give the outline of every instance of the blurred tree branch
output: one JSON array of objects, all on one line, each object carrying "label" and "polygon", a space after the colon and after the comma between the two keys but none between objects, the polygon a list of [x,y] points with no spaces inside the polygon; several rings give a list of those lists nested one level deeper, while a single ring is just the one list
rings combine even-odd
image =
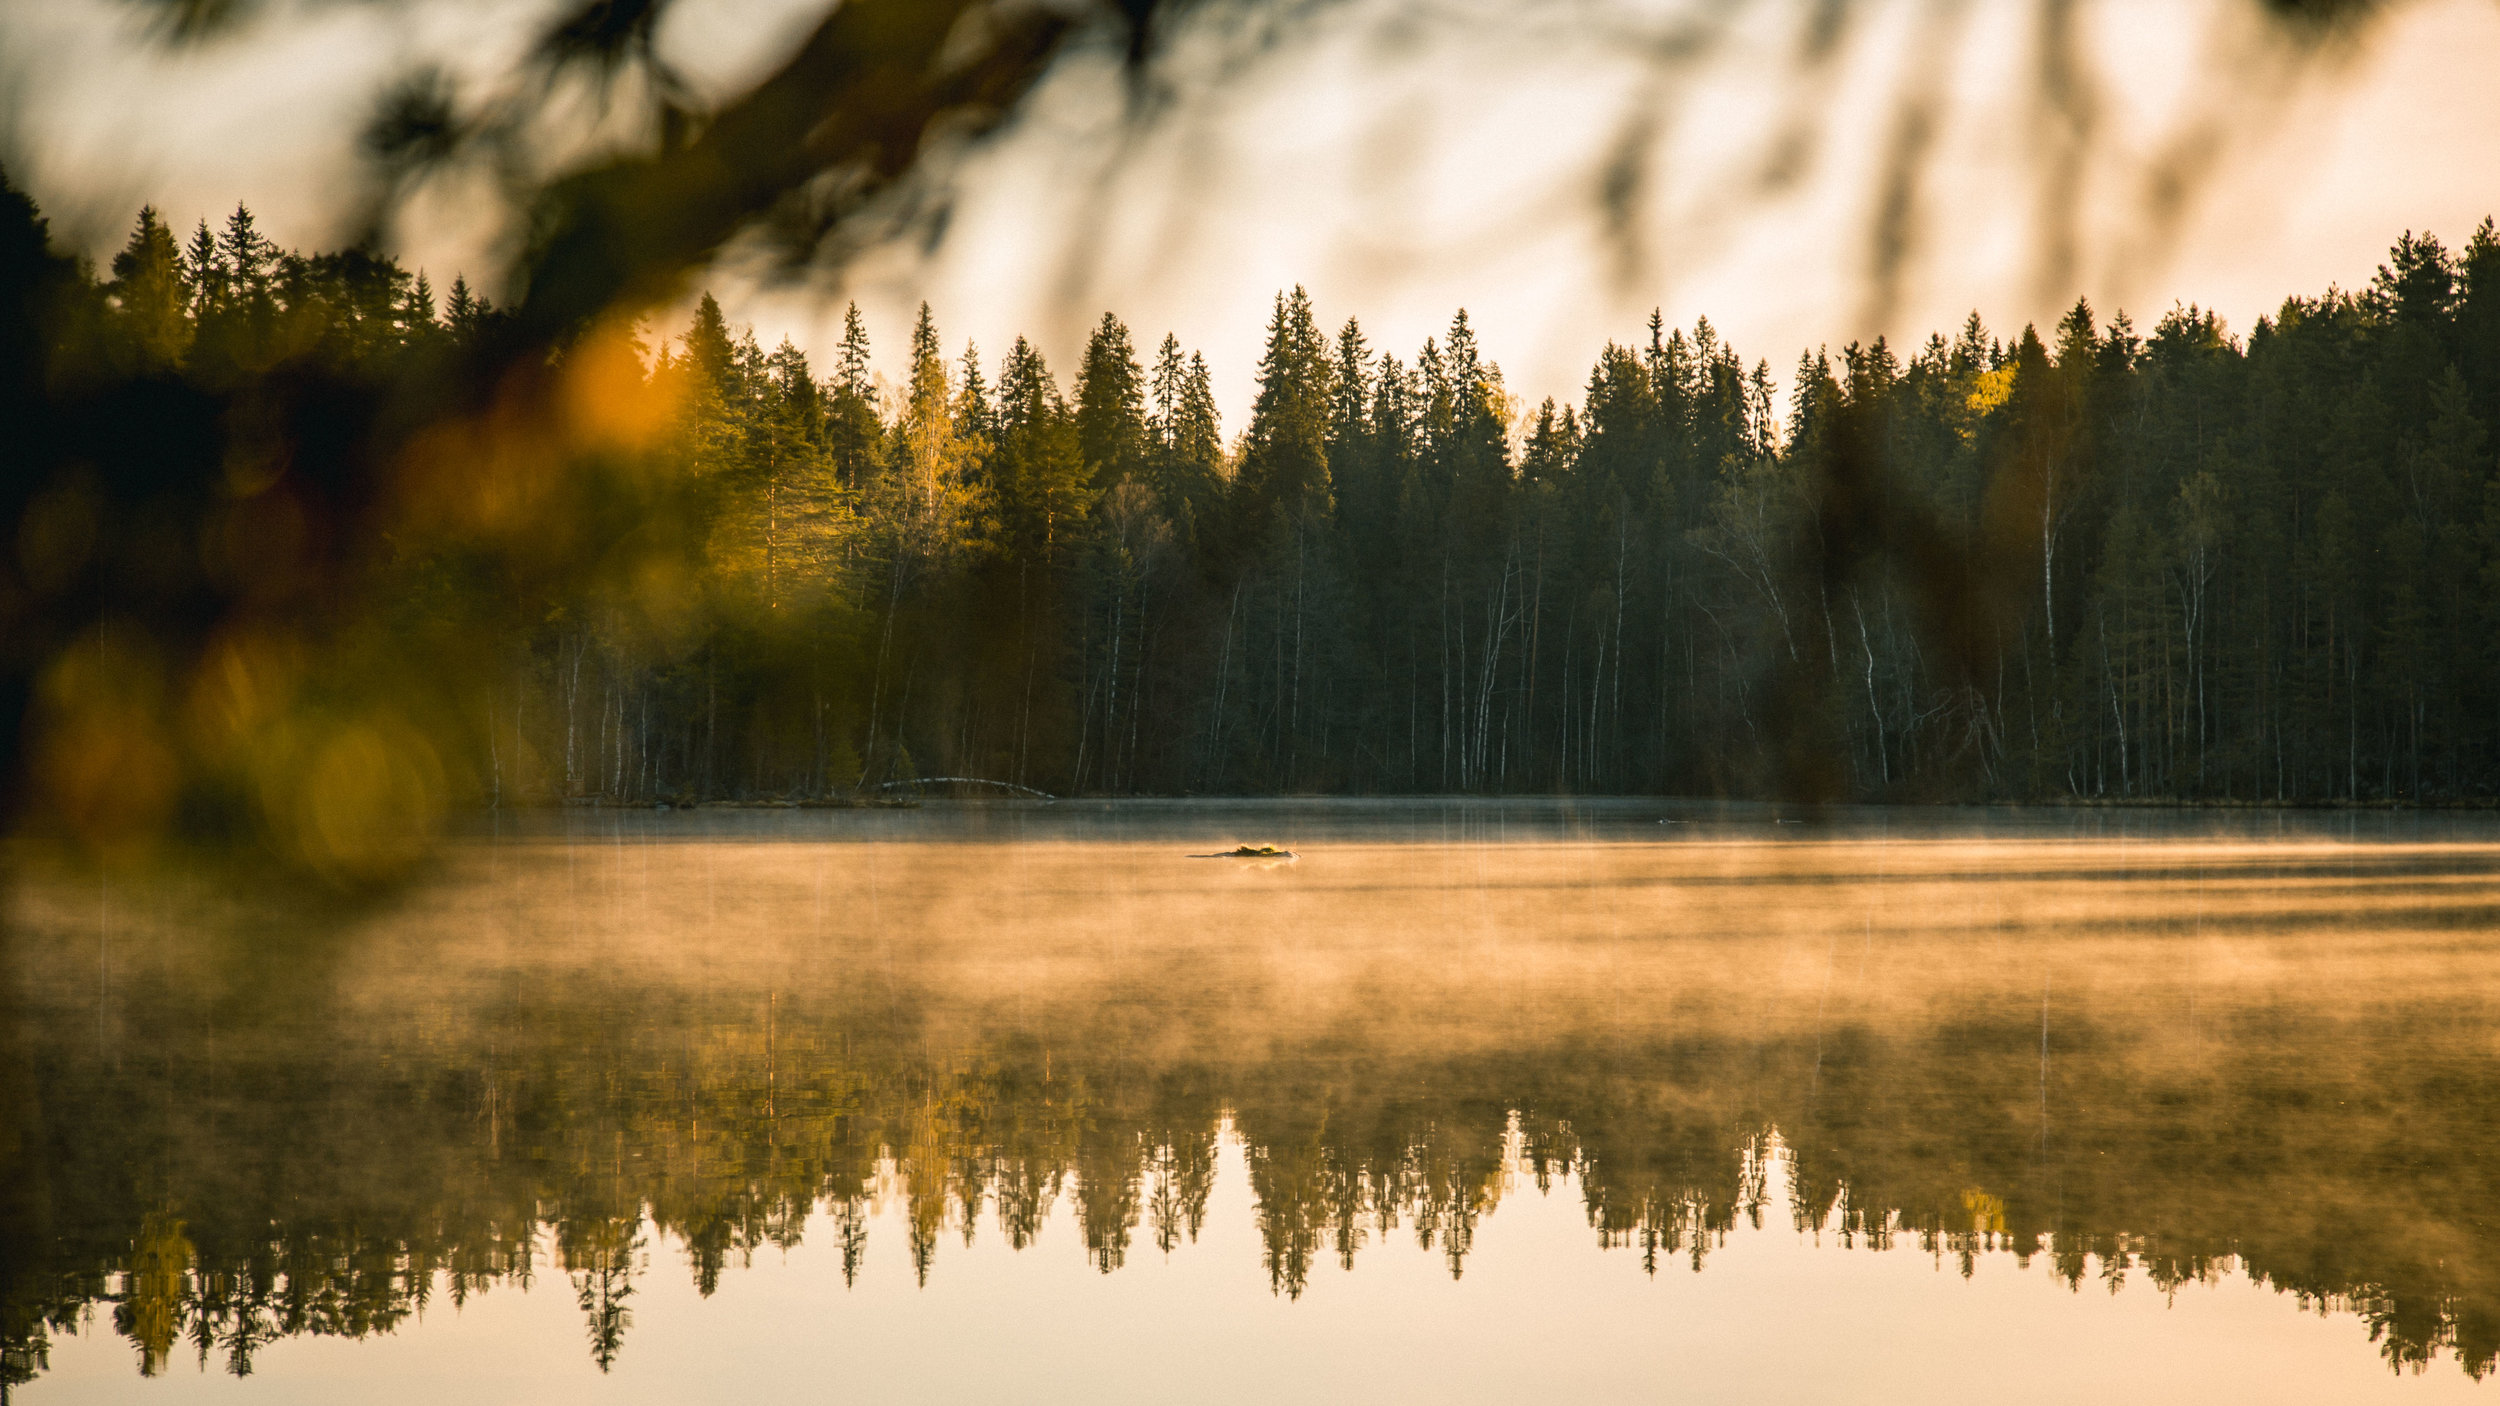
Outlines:
[{"label": "blurred tree branch", "polygon": [[[134,640],[90,693],[128,696],[124,676],[162,681],[198,677],[214,643],[242,628],[316,652],[378,616],[370,565],[431,532],[490,561],[495,579],[553,586],[612,568],[609,551],[650,525],[594,501],[603,483],[587,465],[614,449],[576,403],[601,365],[636,357],[630,322],[679,294],[688,276],[746,237],[795,260],[894,232],[961,143],[998,129],[1080,43],[1108,43],[1126,55],[1130,123],[1170,110],[1145,79],[1184,0],[843,0],[818,16],[770,72],[724,100],[699,98],[662,50],[673,0],[581,0],[557,8],[497,95],[470,105],[447,74],[420,67],[379,92],[365,134],[368,230],[378,232],[428,176],[465,165],[497,172],[526,228],[507,285],[510,313],[448,365],[385,383],[357,382],[310,355],[245,384],[161,388],[161,372],[70,367],[60,329],[93,311],[66,307],[71,262],[49,253],[27,205],[24,248],[0,248],[0,422],[15,424],[0,524],[21,538],[31,504],[76,507],[80,522],[116,523],[155,513],[150,530],[178,549],[223,532],[267,556],[246,506],[283,500],[305,547],[304,580],[257,598],[228,583],[185,580],[160,589],[84,547],[57,586],[1,600],[0,728],[6,728],[5,791],[18,795],[39,681],[82,641]],[[1537,22],[1559,32],[1593,33],[1642,55],[1650,85],[1628,105],[1619,160],[1584,195],[1618,249],[1618,281],[1642,282],[1667,83],[1702,60],[1763,0],[1612,14],[1602,7],[1552,6]],[[2092,122],[2096,74],[2076,50],[2082,0],[2025,0],[2039,72],[2031,124],[2036,181],[2071,195]],[[1899,120],[1880,214],[1869,221],[1869,286],[1880,289],[1909,262],[1921,238],[1920,173],[1934,161],[1925,105],[1945,80],[1944,64],[1916,68],[1892,100]],[[1213,60],[1154,75],[1158,83],[1232,84],[1350,0],[1198,0]],[[1841,436],[1842,450],[1808,464],[1861,542],[1852,560],[1889,550],[1920,556],[1930,536],[1907,518],[1860,515],[1881,496],[1882,456]],[[324,1],[143,0],[170,45],[249,42],[254,24],[283,22]],[[2395,0],[2244,0],[2277,53],[2322,53]],[[1871,0],[1827,0],[1809,17],[1788,67],[1797,107],[1828,103],[1832,67],[1866,27]],[[601,105],[630,90],[649,123],[627,147],[567,158],[541,147],[585,88]],[[1969,602],[1947,598],[1961,579],[1937,563],[1931,613],[1954,640],[1974,633]],[[1811,122],[1768,133],[1785,181],[1813,159]],[[1467,0],[1385,6],[1390,20],[1469,22]],[[2076,202],[2042,199],[2044,268]],[[151,537],[125,544],[133,559],[173,560]],[[1958,25],[1939,21],[1927,46],[1942,52]],[[1818,562],[1825,579],[1846,584],[1840,556]]]}]

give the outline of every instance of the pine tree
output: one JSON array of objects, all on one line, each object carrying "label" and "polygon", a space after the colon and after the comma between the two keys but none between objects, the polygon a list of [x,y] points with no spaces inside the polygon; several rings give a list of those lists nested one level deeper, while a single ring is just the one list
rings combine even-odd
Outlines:
[{"label": "pine tree", "polygon": [[1328,344],[1316,325],[1307,293],[1299,286],[1277,297],[1260,366],[1259,386],[1244,444],[1241,477],[1237,485],[1246,529],[1279,509],[1292,514],[1327,505],[1329,491],[1327,444],[1333,386]]},{"label": "pine tree", "polygon": [[[1185,525],[1194,540],[1216,511],[1227,486],[1227,459],[1210,372],[1202,354],[1192,353],[1174,377],[1173,399],[1163,425],[1164,440],[1158,486],[1167,514]],[[1167,344],[1177,364],[1178,343],[1167,337]]]},{"label": "pine tree", "polygon": [[958,362],[960,372],[952,407],[958,434],[971,445],[972,465],[966,472],[978,475],[985,470],[989,454],[996,444],[998,429],[998,407],[993,403],[981,369],[980,357],[976,346],[968,342]]},{"label": "pine tree", "polygon": [[412,343],[424,343],[443,330],[439,321],[436,295],[426,274],[420,269],[406,301],[402,317],[403,335]]},{"label": "pine tree", "polygon": [[[900,410],[887,436],[885,481],[888,520],[900,553],[897,559],[910,569],[951,556],[977,539],[985,501],[977,475],[980,456],[986,447],[978,434],[981,424],[960,419],[930,308],[924,301],[914,327],[909,377]],[[987,415],[985,396],[978,413]]]},{"label": "pine tree", "polygon": [[844,328],[828,399],[828,449],[840,482],[855,488],[865,486],[872,471],[883,430],[876,405],[869,338],[855,301],[846,308]]},{"label": "pine tree", "polygon": [[1471,505],[1470,512],[1499,516],[1498,493],[1509,482],[1507,404],[1498,367],[1484,360],[1464,309],[1455,314],[1439,364],[1451,399],[1439,446],[1450,480],[1481,500]]},{"label": "pine tree", "polygon": [[778,611],[815,597],[832,586],[844,546],[848,516],[827,451],[823,394],[802,351],[786,337],[764,361],[757,381],[762,397],[753,453],[761,460],[750,476],[760,490],[760,502],[748,509],[760,522],[762,597],[768,609]]},{"label": "pine tree", "polygon": [[725,405],[737,403],[741,393],[738,349],[731,337],[722,309],[712,295],[707,292],[702,295],[692,322],[682,340],[700,384]]},{"label": "pine tree", "polygon": [[1553,399],[1549,397],[1541,402],[1536,419],[1523,447],[1519,472],[1524,484],[1547,485],[1559,482],[1570,472],[1579,455],[1579,435],[1575,416],[1569,407],[1558,409]]},{"label": "pine tree", "polygon": [[1371,431],[1369,417],[1374,389],[1370,348],[1357,319],[1349,318],[1338,334],[1334,351],[1332,398],[1328,447],[1333,476],[1342,482],[1346,469],[1368,450]]},{"label": "pine tree", "polygon": [[143,208],[124,249],[113,258],[110,293],[140,366],[159,370],[177,367],[189,346],[193,332],[189,311],[193,293],[184,261],[170,230],[158,218],[154,207]]},{"label": "pine tree", "polygon": [[258,231],[255,219],[247,207],[238,204],[218,241],[218,249],[236,296],[248,302],[256,302],[268,296],[270,279],[279,261],[278,250]]},{"label": "pine tree", "polygon": [[463,346],[475,345],[495,316],[495,310],[485,297],[473,295],[463,276],[457,275],[445,309],[445,326],[453,337]]},{"label": "pine tree", "polygon": [[1167,333],[1160,346],[1150,382],[1151,407],[1148,414],[1149,433],[1158,450],[1169,452],[1175,441],[1176,417],[1188,371],[1188,363],[1175,334]]},{"label": "pine tree", "polygon": [[1128,329],[1113,315],[1106,312],[1088,342],[1077,383],[1075,417],[1081,449],[1091,482],[1097,491],[1144,476],[1146,469],[1145,375],[1136,358]]},{"label": "pine tree", "polygon": [[1013,553],[1020,559],[1048,566],[1069,548],[1097,489],[1091,488],[1091,472],[1083,457],[1081,420],[1071,415],[1041,354],[1020,336],[1002,366],[997,415],[997,476],[1002,524]]},{"label": "pine tree", "polygon": [[223,305],[230,283],[216,237],[204,219],[199,223],[185,253],[185,272],[193,297],[192,310],[195,318],[203,319]]},{"label": "pine tree", "polygon": [[834,384],[837,392],[867,399],[872,393],[870,341],[857,305],[854,300],[846,306],[844,332],[838,355]]}]

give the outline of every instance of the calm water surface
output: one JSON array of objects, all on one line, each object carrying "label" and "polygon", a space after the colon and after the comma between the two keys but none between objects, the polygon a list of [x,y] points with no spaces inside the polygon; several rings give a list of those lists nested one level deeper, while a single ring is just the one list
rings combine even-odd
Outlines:
[{"label": "calm water surface", "polygon": [[[458,845],[430,881],[383,904],[246,898],[159,874],[34,874],[12,892],[0,1074],[0,1337],[14,1401],[1705,1401],[2432,1400],[2482,1395],[2500,1334],[2500,828],[2484,818],[1769,810],[1655,804],[1171,804],[507,816]],[[1292,863],[1188,858],[1245,841],[1292,846]]]}]

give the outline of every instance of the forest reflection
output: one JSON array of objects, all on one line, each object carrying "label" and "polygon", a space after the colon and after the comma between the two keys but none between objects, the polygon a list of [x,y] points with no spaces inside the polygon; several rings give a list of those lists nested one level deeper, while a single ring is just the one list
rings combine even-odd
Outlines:
[{"label": "forest reflection", "polygon": [[943,1274],[949,1246],[995,1235],[1020,1248],[1060,1213],[1104,1274],[1143,1254],[1188,1253],[1229,1145],[1246,1163],[1266,1272],[1279,1295],[1395,1236],[1437,1249],[1455,1276],[1505,1195],[1533,1185],[1578,1196],[1595,1245],[1695,1271],[1740,1227],[1792,1228],[1848,1250],[1913,1249],[1962,1268],[2004,1254],[2077,1285],[2207,1282],[2235,1269],[2321,1311],[2355,1314],[2392,1366],[2449,1358],[2481,1377],[2500,1351],[2500,1121],[2490,946],[2500,848],[2449,832],[2367,842],[2128,829],[1882,835],[1849,823],[1776,828],[1772,812],[1703,816],[1661,843],[1655,805],[1515,829],[1403,821],[1373,830],[1268,813],[1302,861],[1274,870],[1190,861],[1150,823],[1014,812],[561,818],[457,847],[434,883],[379,910],[314,912],[164,875],[61,876],[20,885],[0,1105],[15,1163],[0,1247],[0,1324],[9,1381],[31,1380],[60,1334],[114,1331],[151,1373],[186,1355],[240,1374],[277,1338],[391,1332],[429,1303],[516,1285],[577,1296],[600,1365],[627,1347],[636,1284],[678,1248],[704,1294],[761,1250],[832,1246],[855,1279],[878,1217],[899,1212],[916,1276]]}]

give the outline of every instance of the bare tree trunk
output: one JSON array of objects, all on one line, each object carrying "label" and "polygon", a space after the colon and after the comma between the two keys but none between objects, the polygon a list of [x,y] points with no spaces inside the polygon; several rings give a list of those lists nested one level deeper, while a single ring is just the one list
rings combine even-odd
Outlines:
[{"label": "bare tree trunk", "polygon": [[862,756],[862,770],[854,789],[865,785],[874,762],[876,744],[880,732],[883,683],[889,660],[895,617],[899,609],[899,596],[903,575],[899,546],[889,569],[889,599],[881,626],[878,653],[872,673],[872,705],[868,721],[867,744]]},{"label": "bare tree trunk", "polygon": [[2118,755],[2121,765],[2121,795],[2129,795],[2133,793],[2125,715],[2120,702],[2117,676],[2109,655],[2104,616],[2100,625],[2105,683],[2116,729]]},{"label": "bare tree trunk", "polygon": [[1126,586],[1124,567],[1120,579],[1115,581],[1114,611],[1111,629],[1111,649],[1108,662],[1105,725],[1105,789],[1117,791],[1119,783],[1117,755],[1111,741],[1116,736],[1120,713],[1119,678],[1125,623]]},{"label": "bare tree trunk", "polygon": [[1621,694],[1624,655],[1622,637],[1627,594],[1628,530],[1628,500],[1618,500],[1618,547],[1614,601],[1614,648],[1615,670],[1612,693],[1611,712],[1619,733],[1622,719]]},{"label": "bare tree trunk", "polygon": [[1206,779],[1213,780],[1221,759],[1220,750],[1231,652],[1241,595],[1245,583],[1237,581],[1233,590],[1220,652],[1215,695],[1209,731],[1206,771]]},{"label": "bare tree trunk", "polygon": [[1582,746],[1583,768],[1582,782],[1591,784],[1595,783],[1600,731],[1600,709],[1605,696],[1604,688],[1607,640],[1600,634],[1594,665],[1588,727]]},{"label": "bare tree trunk", "polygon": [[1852,601],[1865,658],[1865,682],[1874,728],[1873,739],[1879,763],[1879,779],[1882,786],[1889,790],[1889,759],[1884,732],[1884,720],[1880,709],[1875,682],[1876,663],[1858,592],[1852,588]]},{"label": "bare tree trunk", "polygon": [[577,635],[574,645],[574,656],[566,688],[566,716],[565,785],[566,799],[571,799],[577,791],[576,770],[576,747],[579,676],[584,643]]},{"label": "bare tree trunk", "polygon": [[1306,539],[1301,525],[1296,523],[1295,538],[1297,556],[1296,569],[1291,698],[1284,767],[1285,789],[1290,791],[1295,783],[1298,766],[1298,744],[1301,733],[1299,714],[1303,659],[1304,619],[1307,591]]},{"label": "bare tree trunk", "polygon": [[1438,652],[1441,678],[1440,741],[1440,789],[1445,792],[1450,789],[1450,736],[1452,705],[1451,673],[1449,658],[1449,562],[1446,550],[1443,555],[1439,595],[1440,635]]},{"label": "bare tree trunk", "polygon": [[1544,533],[1540,521],[1537,538],[1533,575],[1529,591],[1527,628],[1524,646],[1526,653],[1521,711],[1527,733],[1523,740],[1524,762],[1531,769],[1535,767],[1534,748],[1535,707],[1541,637]]}]

